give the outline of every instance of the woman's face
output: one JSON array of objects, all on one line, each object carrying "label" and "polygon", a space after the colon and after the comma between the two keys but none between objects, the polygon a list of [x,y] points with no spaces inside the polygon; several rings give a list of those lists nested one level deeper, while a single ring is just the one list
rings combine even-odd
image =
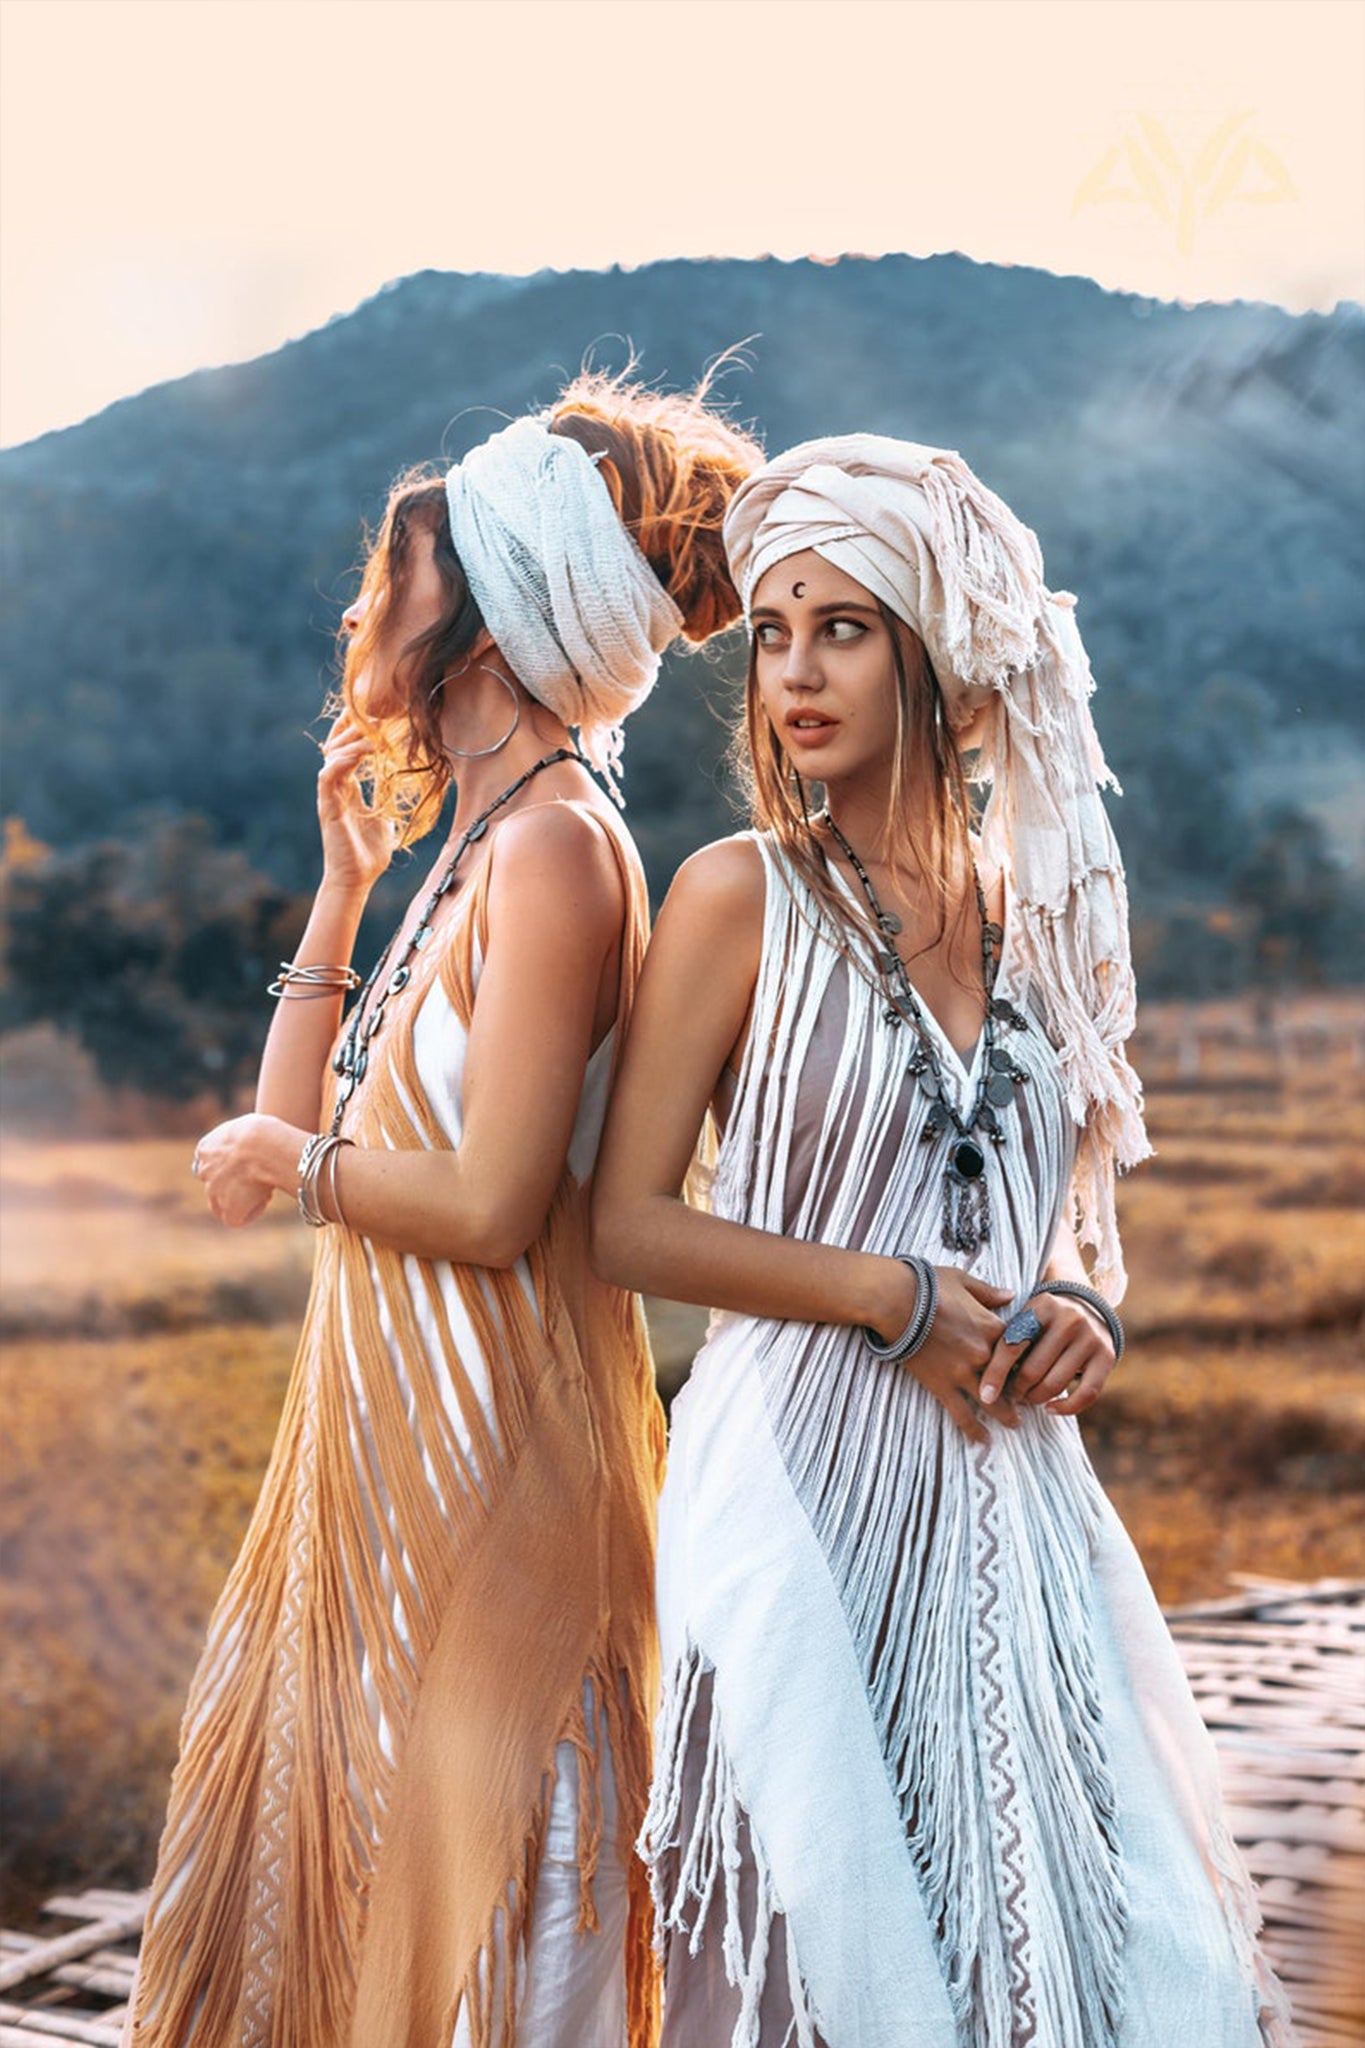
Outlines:
[{"label": "woman's face", "polygon": [[368,571],[361,592],[343,615],[342,624],[353,644],[347,659],[347,685],[351,703],[362,716],[376,721],[395,716],[404,708],[396,673],[407,646],[439,623],[450,601],[435,558],[435,537],[430,528],[415,523],[406,537],[401,578],[393,579],[391,563],[375,564],[376,573]]},{"label": "woman's face", "polygon": [[835,783],[870,772],[888,771],[893,761],[897,728],[897,680],[892,635],[873,597],[866,588],[810,550],[776,563],[759,581],[750,610],[755,647],[754,675],[761,701],[778,740],[793,767],[806,779]]}]

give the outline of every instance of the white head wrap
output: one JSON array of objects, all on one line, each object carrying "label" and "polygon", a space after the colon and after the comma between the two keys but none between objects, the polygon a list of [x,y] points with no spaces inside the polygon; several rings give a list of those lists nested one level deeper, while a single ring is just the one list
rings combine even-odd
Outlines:
[{"label": "white head wrap", "polygon": [[623,525],[592,457],[571,437],[550,433],[539,419],[525,418],[497,433],[449,470],[446,481],[452,541],[487,628],[524,688],[578,733],[584,752],[618,797],[622,722],[650,693],[664,652],[682,626],[682,615]]},{"label": "white head wrap", "polygon": [[732,571],[748,614],[761,576],[787,556],[811,549],[877,596],[922,639],[937,678],[950,725],[960,727],[994,697],[1000,702],[979,770],[993,784],[982,826],[983,850],[1012,871],[1014,946],[1043,1005],[1060,1058],[1072,1115],[1082,1128],[1074,1187],[1080,1235],[1096,1249],[1095,1283],[1117,1301],[1126,1281],[1114,1212],[1114,1174],[1148,1155],[1140,1084],[1125,1054],[1136,1015],[1123,866],[1098,788],[1117,785],[1104,760],[1087,701],[1095,686],[1068,594],[1047,591],[1038,540],[953,452],[866,434],[803,443],[751,475],[732,500],[723,529]]}]

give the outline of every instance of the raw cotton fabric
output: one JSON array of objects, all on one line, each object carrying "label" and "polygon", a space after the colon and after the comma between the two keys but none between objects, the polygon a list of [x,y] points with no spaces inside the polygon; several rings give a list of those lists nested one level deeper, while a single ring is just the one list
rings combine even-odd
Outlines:
[{"label": "raw cotton fabric", "polygon": [[[665,1682],[652,1801],[641,1844],[653,1874],[666,1972],[663,2048],[1241,2048],[1292,2048],[1287,2006],[1256,1945],[1257,1909],[1220,1803],[1215,1756],[1142,1569],[1090,1467],[1075,1420],[1035,1408],[973,1445],[908,1369],[872,1358],[854,1329],[719,1313],[676,1405],[660,1523],[658,1587]],[[772,840],[756,837],[767,889],[762,951],[745,1058],[728,1110],[710,1200],[718,1216],[792,1238],[942,1261],[938,1147],[922,1143],[928,1107],[888,1013],[869,943],[845,935]],[[995,1230],[965,1267],[1021,1302],[1041,1277],[1070,1183],[1075,1137],[1065,1076],[1021,937],[1018,899],[1009,893],[997,988],[1030,1020],[1014,1040],[1032,1078],[1002,1113],[1003,1145],[984,1147]],[[984,1045],[961,1056],[931,1019],[946,1080],[960,1110],[971,1101]]]},{"label": "raw cotton fabric", "polygon": [[664,651],[682,628],[682,614],[623,525],[592,458],[575,440],[551,433],[538,419],[522,419],[494,435],[450,470],[446,479],[452,541],[487,628],[523,686],[579,734],[586,755],[618,794],[623,721],[650,694]]},{"label": "raw cotton fabric", "polygon": [[[658,2007],[646,1881],[630,1850],[644,1811],[658,1666],[650,1573],[663,1427],[639,1301],[594,1279],[587,1258],[587,1197],[611,1069],[641,960],[648,918],[644,877],[628,839],[611,829],[629,903],[617,1021],[590,1063],[567,1164],[542,1235],[509,1271],[403,1255],[336,1226],[321,1233],[312,1293],[278,1439],[255,1516],[216,1613],[190,1700],[144,1941],[131,2040],[139,2048],[560,2048],[558,2023],[529,2032],[522,2006],[538,1980],[565,1983],[569,1951],[547,1957],[535,1910],[552,1858],[575,1892],[555,1899],[555,1918],[581,1946],[597,1924],[600,1863],[629,1891],[628,1924],[615,1949],[621,2016],[610,2032],[581,2029],[583,2048],[648,2048]],[[370,1074],[348,1109],[345,1132],[364,1146],[409,1150],[458,1147],[465,1046],[485,944],[492,842],[443,935],[415,958],[410,984],[370,1046]]]},{"label": "raw cotton fabric", "polygon": [[869,590],[924,641],[951,726],[960,727],[985,706],[997,704],[979,773],[993,785],[981,829],[985,856],[1011,870],[1016,891],[1017,945],[1028,963],[1060,1054],[1070,1112],[1080,1129],[1074,1188],[1080,1237],[1095,1248],[1095,1284],[1115,1302],[1126,1283],[1114,1209],[1114,1173],[1148,1156],[1140,1084],[1124,1052],[1136,1018],[1123,865],[1098,790],[1115,781],[1106,766],[1088,705],[1094,682],[1075,622],[1073,596],[1047,591],[1038,539],[954,452],[878,436],[856,435],[803,443],[755,472],[736,493],[725,520],[725,541],[747,613],[762,575],[792,554],[811,549]]}]

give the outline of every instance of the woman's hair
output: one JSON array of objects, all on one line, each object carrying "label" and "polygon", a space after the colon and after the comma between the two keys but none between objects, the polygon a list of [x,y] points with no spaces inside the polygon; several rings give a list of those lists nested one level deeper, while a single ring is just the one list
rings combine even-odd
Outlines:
[{"label": "woman's hair", "polygon": [[[698,645],[740,618],[741,604],[729,573],[720,529],[734,490],[764,458],[759,444],[708,403],[718,364],[693,392],[656,392],[631,379],[630,368],[615,377],[585,370],[568,385],[544,417],[549,431],[573,439],[594,457],[621,519],[682,614],[683,637]],[[439,621],[402,650],[395,673],[402,709],[386,720],[362,719],[375,742],[371,773],[376,806],[401,822],[404,841],[416,840],[434,824],[451,775],[440,737],[442,683],[467,658],[485,626],[451,539],[444,473],[429,464],[406,471],[394,484],[364,568],[360,591],[370,599],[360,625],[344,647],[341,701],[354,712],[351,684],[370,659],[388,607],[402,596],[414,532],[430,532],[447,603]]]},{"label": "woman's hair", "polygon": [[[946,719],[941,691],[922,640],[879,599],[877,605],[890,636],[896,697],[896,725],[888,806],[879,858],[896,871],[922,874],[937,898],[938,924],[930,946],[945,936],[952,904],[962,916],[967,902],[961,887],[969,853],[971,798],[959,748]],[[834,924],[846,953],[853,933],[883,944],[870,918],[834,885],[825,855],[825,839],[812,824],[820,808],[813,788],[792,765],[766,712],[757,684],[758,639],[751,637],[743,718],[733,733],[730,755],[755,828],[770,833]]]}]

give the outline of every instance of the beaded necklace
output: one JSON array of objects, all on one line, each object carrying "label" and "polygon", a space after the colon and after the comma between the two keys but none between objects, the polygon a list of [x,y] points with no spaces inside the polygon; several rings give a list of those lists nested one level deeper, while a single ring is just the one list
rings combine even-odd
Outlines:
[{"label": "beaded necklace", "polygon": [[369,1061],[369,1044],[382,1028],[388,999],[401,993],[411,979],[411,960],[428,942],[436,909],[455,884],[457,867],[469,847],[483,837],[493,816],[539,773],[562,761],[575,760],[586,766],[583,756],[574,748],[559,748],[543,756],[502,792],[467,826],[424,906],[399,960],[367,1013],[366,1002],[387,963],[402,928],[401,924],[382,952],[362,988],[347,1031],[331,1062],[339,1080],[330,1131],[334,1137],[339,1131],[345,1107],[365,1077]]},{"label": "beaded necklace", "polygon": [[980,1076],[969,1112],[960,1114],[947,1087],[936,1040],[894,941],[902,929],[901,920],[882,907],[867,871],[827,809],[821,815],[859,879],[873,921],[886,943],[874,955],[888,1005],[884,1019],[893,1029],[909,1022],[917,1037],[906,1067],[930,1102],[921,1138],[929,1144],[950,1132],[944,1171],[941,1243],[953,1250],[973,1255],[990,1238],[992,1218],[985,1171],[986,1155],[975,1134],[982,1133],[998,1148],[1007,1138],[999,1115],[1012,1101],[1015,1088],[1032,1078],[997,1041],[999,1027],[1027,1031],[1029,1019],[1006,998],[994,995],[1003,931],[989,916],[975,861],[970,865],[981,922],[981,954],[985,1005]]}]

